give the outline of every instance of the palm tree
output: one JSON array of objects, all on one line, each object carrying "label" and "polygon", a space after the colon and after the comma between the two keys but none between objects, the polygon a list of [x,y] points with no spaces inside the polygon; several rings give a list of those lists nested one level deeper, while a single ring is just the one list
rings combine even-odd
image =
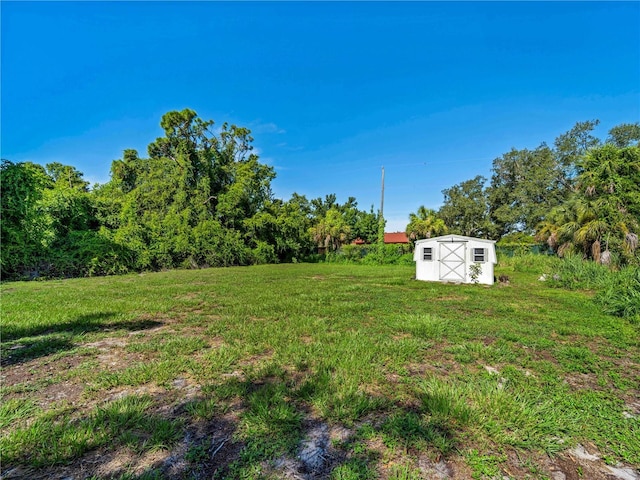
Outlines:
[{"label": "palm tree", "polygon": [[443,220],[437,217],[436,212],[423,206],[420,206],[416,213],[412,213],[408,216],[410,221],[406,228],[405,232],[407,236],[413,243],[417,240],[441,235],[447,233],[448,230]]},{"label": "palm tree", "polygon": [[335,208],[330,208],[325,215],[315,226],[310,229],[310,233],[316,243],[325,249],[329,248],[333,251],[337,250],[340,246],[348,241],[351,232],[351,228],[346,222],[340,211]]},{"label": "palm tree", "polygon": [[539,240],[545,241],[561,255],[572,251],[604,264],[610,256],[609,251],[615,251],[622,255],[624,261],[632,261],[638,246],[638,234],[640,230],[640,220],[637,214],[640,208],[637,187],[640,176],[640,150],[637,146],[619,149],[611,145],[607,145],[588,152],[582,160],[576,190],[567,202],[551,211],[544,222],[538,226],[536,235]]}]

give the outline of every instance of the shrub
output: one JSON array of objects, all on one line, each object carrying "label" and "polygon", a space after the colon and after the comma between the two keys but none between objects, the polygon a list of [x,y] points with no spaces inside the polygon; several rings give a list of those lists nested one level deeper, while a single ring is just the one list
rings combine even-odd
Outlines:
[{"label": "shrub", "polygon": [[570,289],[599,289],[603,287],[607,284],[608,278],[613,272],[608,267],[591,261],[585,260],[575,254],[564,258],[557,262],[553,266],[553,271],[549,272],[552,285]]},{"label": "shrub", "polygon": [[252,251],[253,263],[260,264],[269,264],[278,263],[278,258],[275,252],[274,246],[263,241],[258,241],[256,247]]},{"label": "shrub", "polygon": [[628,318],[635,323],[640,323],[640,267],[636,266],[629,266],[617,272],[612,272],[607,281],[605,286],[597,295],[595,299],[602,307],[604,312],[614,315]]},{"label": "shrub", "polygon": [[337,252],[331,252],[326,255],[324,260],[329,263],[352,263],[370,265],[413,265],[413,257],[407,245],[385,245],[372,244],[368,245],[348,245],[342,246]]},{"label": "shrub", "polygon": [[561,259],[551,256],[533,253],[528,251],[522,252],[517,252],[512,255],[497,249],[498,260],[500,265],[503,267],[512,267],[515,271],[537,273],[535,274],[547,273],[552,270],[553,270],[556,265],[561,262]]},{"label": "shrub", "polygon": [[362,259],[362,263],[369,265],[379,264],[394,265],[413,265],[413,258],[411,253],[407,252],[408,246],[400,245],[379,245],[370,245],[367,255]]}]

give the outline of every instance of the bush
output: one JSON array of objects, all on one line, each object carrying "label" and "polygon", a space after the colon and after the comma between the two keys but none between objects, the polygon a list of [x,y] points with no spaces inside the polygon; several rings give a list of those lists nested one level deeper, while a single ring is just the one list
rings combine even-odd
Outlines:
[{"label": "bush", "polygon": [[413,256],[408,245],[385,245],[371,244],[369,245],[345,245],[335,252],[330,252],[325,256],[324,261],[331,263],[363,264],[368,265],[413,265]]},{"label": "bush", "polygon": [[554,286],[558,286],[569,289],[601,289],[606,285],[613,272],[607,266],[596,263],[592,261],[584,260],[580,257],[576,255],[572,255],[566,257],[555,263],[553,267],[553,271],[549,272],[550,281]]},{"label": "bush", "polygon": [[640,267],[636,266],[629,266],[617,272],[612,273],[607,280],[605,287],[596,295],[595,299],[602,307],[604,312],[610,314],[622,317],[628,318],[635,323],[640,323]]},{"label": "bush", "polygon": [[275,252],[274,246],[263,241],[258,241],[256,247],[252,251],[253,263],[258,264],[273,264],[278,263],[278,258]]},{"label": "bush", "polygon": [[368,254],[362,259],[362,263],[369,265],[379,264],[380,265],[413,265],[413,257],[409,250],[409,245],[399,245],[387,244],[385,245],[371,245]]},{"label": "bush", "polygon": [[503,267],[511,267],[514,271],[535,273],[538,274],[547,273],[555,268],[556,265],[561,262],[561,259],[551,256],[533,253],[529,251],[521,252],[517,252],[514,254],[509,254],[497,249],[498,263]]}]

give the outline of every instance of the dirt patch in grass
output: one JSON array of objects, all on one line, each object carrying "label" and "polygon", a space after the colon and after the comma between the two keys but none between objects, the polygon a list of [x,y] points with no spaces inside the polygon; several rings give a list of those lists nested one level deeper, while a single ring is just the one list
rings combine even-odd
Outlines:
[{"label": "dirt patch in grass", "polygon": [[122,448],[114,451],[104,450],[93,452],[85,457],[80,464],[80,468],[85,468],[79,472],[77,468],[64,473],[73,478],[84,478],[84,476],[97,476],[101,478],[116,478],[125,474],[141,475],[153,468],[154,466],[162,463],[167,457],[169,453],[165,450],[159,450],[140,454],[127,448]]},{"label": "dirt patch in grass", "polygon": [[432,375],[439,377],[445,377],[462,373],[463,369],[460,364],[444,357],[445,353],[439,356],[436,354],[431,363],[427,357],[423,363],[412,363],[407,366],[407,370],[410,376],[426,377]]},{"label": "dirt patch in grass", "polygon": [[187,428],[182,440],[172,449],[161,449],[140,453],[125,447],[118,448],[108,447],[91,451],[68,466],[62,466],[33,470],[20,467],[4,471],[2,478],[10,479],[27,478],[38,480],[63,478],[78,479],[96,476],[100,478],[118,478],[123,475],[136,476],[153,473],[163,478],[173,479],[190,478],[224,478],[229,465],[237,460],[244,445],[233,440],[233,434],[236,428],[236,421],[232,415],[207,422],[200,422]]},{"label": "dirt patch in grass", "polygon": [[346,452],[334,446],[334,441],[344,441],[352,435],[351,431],[330,427],[321,420],[314,418],[308,418],[303,424],[303,435],[294,457],[288,456],[281,457],[272,462],[263,462],[262,467],[267,476],[271,475],[277,478],[313,480],[328,479],[335,468],[349,458]]},{"label": "dirt patch in grass", "polygon": [[468,466],[459,458],[454,456],[448,459],[440,458],[435,461],[424,455],[423,455],[418,458],[417,464],[420,471],[424,476],[424,478],[439,480],[455,479],[460,480],[467,480],[472,478],[471,472]]},{"label": "dirt patch in grass", "polygon": [[251,365],[255,365],[262,362],[270,359],[274,355],[274,351],[271,349],[267,349],[261,353],[252,355],[246,358],[239,362],[240,367],[245,367]]},{"label": "dirt patch in grass", "polygon": [[[67,400],[72,403],[79,399],[84,387],[69,380],[61,382],[51,383],[55,378],[72,370],[86,361],[86,356],[75,354],[52,360],[46,357],[2,367],[1,378],[2,386],[8,390],[7,394],[2,397],[5,401],[14,398],[22,398],[26,396],[45,407],[51,401]],[[11,391],[16,389],[21,393],[15,393]]]},{"label": "dirt patch in grass", "polygon": [[[77,405],[80,401],[85,388],[85,384],[79,384],[69,381],[65,381],[60,383],[56,383],[49,385],[37,393],[37,400],[41,407],[48,407],[52,404],[63,401],[67,402],[72,405]],[[35,397],[31,396],[29,397],[33,399]]]},{"label": "dirt patch in grass", "polygon": [[123,370],[133,365],[148,359],[150,358],[148,354],[138,353],[131,353],[119,349],[115,350],[110,350],[100,354],[96,357],[102,368],[110,372],[114,373],[120,370]]},{"label": "dirt patch in grass", "polygon": [[182,441],[165,457],[160,465],[154,467],[160,470],[165,478],[224,478],[229,466],[238,459],[244,443],[234,440],[234,433],[237,427],[237,415],[233,413],[205,422],[200,422],[188,428]]},{"label": "dirt patch in grass", "polygon": [[592,373],[573,373],[565,375],[565,381],[570,385],[572,389],[577,390],[602,390],[607,387],[599,386],[597,375]]},{"label": "dirt patch in grass", "polygon": [[577,445],[577,446],[560,454],[549,462],[548,467],[553,480],[575,480],[592,479],[615,480],[640,480],[640,472],[631,467],[622,465],[612,466],[607,465],[602,461],[598,452],[592,445],[587,446]]},{"label": "dirt patch in grass", "polygon": [[110,370],[124,368],[133,362],[142,360],[142,356],[138,354],[134,355],[123,350],[128,344],[127,339],[115,337],[113,338],[106,338],[98,341],[85,344],[83,346],[88,348],[97,349],[97,353],[96,358],[101,366]]}]

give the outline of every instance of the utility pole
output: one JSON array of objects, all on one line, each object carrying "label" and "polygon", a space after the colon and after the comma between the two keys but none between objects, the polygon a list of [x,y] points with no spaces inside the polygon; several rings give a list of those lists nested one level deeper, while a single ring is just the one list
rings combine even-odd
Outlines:
[{"label": "utility pole", "polygon": [[380,217],[383,218],[384,200],[384,179],[385,175],[384,166],[382,166],[382,175],[381,194],[381,200],[380,213]]},{"label": "utility pole", "polygon": [[385,177],[384,165],[382,168],[382,173],[381,196],[381,200],[379,216],[378,237],[378,241],[381,246],[385,245],[384,244],[384,229],[385,225],[383,212],[384,206],[384,175]]}]

